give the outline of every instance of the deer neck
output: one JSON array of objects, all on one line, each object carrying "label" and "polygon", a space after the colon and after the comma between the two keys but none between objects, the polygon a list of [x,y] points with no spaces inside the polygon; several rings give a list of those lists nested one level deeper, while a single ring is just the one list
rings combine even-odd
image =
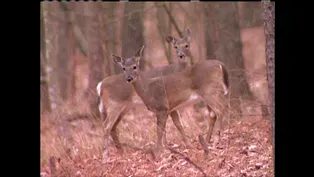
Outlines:
[{"label": "deer neck", "polygon": [[179,62],[178,68],[180,72],[181,71],[185,69],[189,66],[189,63],[187,62]]},{"label": "deer neck", "polygon": [[178,71],[182,71],[186,69],[186,68],[190,66],[191,57],[187,56],[186,55],[186,60],[189,62],[179,62],[178,67]]},{"label": "deer neck", "polygon": [[132,83],[133,88],[134,88],[137,93],[141,98],[145,103],[145,99],[149,93],[148,84],[148,79],[144,74],[143,72],[139,72],[139,75],[136,81]]}]

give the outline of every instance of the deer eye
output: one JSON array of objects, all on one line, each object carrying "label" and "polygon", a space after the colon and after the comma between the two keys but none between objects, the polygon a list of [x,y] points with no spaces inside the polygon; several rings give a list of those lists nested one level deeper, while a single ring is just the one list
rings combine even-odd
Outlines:
[{"label": "deer eye", "polygon": [[134,71],[137,67],[135,66],[133,67]]},{"label": "deer eye", "polygon": [[184,46],[187,48],[190,46],[188,45]]},{"label": "deer eye", "polygon": [[125,68],[122,69],[125,71]]}]

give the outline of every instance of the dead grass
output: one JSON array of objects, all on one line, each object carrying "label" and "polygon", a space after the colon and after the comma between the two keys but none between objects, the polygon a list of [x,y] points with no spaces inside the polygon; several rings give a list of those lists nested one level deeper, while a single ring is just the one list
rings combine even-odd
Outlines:
[{"label": "dead grass", "polygon": [[[104,159],[102,153],[103,149],[102,130],[100,126],[93,126],[92,120],[78,120],[70,123],[65,120],[66,115],[76,112],[83,113],[87,112],[88,105],[84,105],[85,101],[81,97],[88,84],[88,59],[78,52],[76,56],[78,61],[76,73],[78,79],[77,84],[77,95],[74,104],[64,103],[53,114],[41,116],[41,156],[40,160],[41,170],[41,176],[74,176],[95,177],[104,176],[108,177],[131,176],[202,176],[201,172],[179,155],[166,151],[160,161],[154,161],[149,153],[125,147],[123,153],[113,150],[110,159]],[[167,124],[167,139],[172,148],[189,158],[209,176],[227,177],[274,176],[272,147],[269,140],[270,128],[270,121],[261,119],[261,111],[256,102],[241,101],[241,109],[246,116],[238,121],[237,115],[230,115],[236,118],[229,121],[225,118],[221,142],[218,149],[209,148],[209,152],[205,156],[204,151],[197,138],[197,134],[206,132],[207,125],[200,113],[194,112],[192,108],[181,110],[182,123],[192,143],[192,149],[184,149],[180,134],[169,118]],[[257,42],[260,47],[264,47],[264,39],[255,38],[251,36],[260,36],[264,33],[259,29],[248,29],[241,34],[241,39],[243,43],[243,55],[245,62],[245,67],[251,89],[259,100],[265,104],[267,97],[267,87],[265,80],[265,61],[264,50],[257,47]],[[118,126],[119,137],[121,142],[131,146],[142,147],[156,141],[156,118],[142,107],[137,107],[126,115]],[[154,51],[154,66],[165,65],[165,57],[154,50],[162,47],[153,47]],[[199,44],[190,46],[199,48]],[[150,30],[150,33],[156,33]]]},{"label": "dead grass", "polygon": [[[102,152],[102,129],[98,126],[92,126],[91,120],[78,120],[70,123],[63,120],[67,116],[62,116],[70,107],[63,106],[64,110],[50,115],[43,115],[41,119],[41,176],[53,176],[52,172],[57,176],[137,176],[203,176],[203,174],[184,158],[167,150],[159,161],[154,160],[150,154],[142,151],[133,149],[128,147],[124,147],[124,152],[119,152],[114,149],[110,155],[110,159],[104,159]],[[229,127],[225,121],[221,142],[216,150],[210,147],[209,153],[206,155],[197,138],[197,134],[206,132],[206,125],[199,114],[193,111],[192,107],[181,111],[180,112],[184,129],[189,136],[192,143],[192,149],[185,149],[179,133],[169,118],[167,124],[167,139],[168,143],[172,148],[186,156],[198,166],[209,176],[274,176],[272,155],[273,155],[272,147],[268,139],[270,131],[270,122],[258,116],[245,117],[244,119],[231,121]],[[141,147],[156,141],[156,118],[149,112],[139,106],[127,114],[118,126],[119,137],[122,143],[132,146]],[[55,164],[49,162],[55,161]],[[54,167],[56,172],[53,172]]]}]

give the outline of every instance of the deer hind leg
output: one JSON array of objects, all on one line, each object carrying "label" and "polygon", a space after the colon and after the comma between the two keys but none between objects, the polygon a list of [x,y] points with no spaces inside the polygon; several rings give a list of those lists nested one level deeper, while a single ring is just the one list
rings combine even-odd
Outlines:
[{"label": "deer hind leg", "polygon": [[156,113],[157,119],[157,151],[158,151],[162,149],[162,142],[163,144],[162,140],[165,134],[165,130],[167,119],[167,117],[168,115],[166,111],[164,111]]},{"label": "deer hind leg", "polygon": [[221,134],[221,124],[222,126],[221,119],[222,121],[221,117],[214,113],[216,118],[216,124],[215,122],[216,132],[216,136],[213,137],[213,147],[216,147],[219,142],[220,142]]},{"label": "deer hind leg", "polygon": [[206,140],[208,143],[210,142],[211,138],[215,123],[217,119],[217,117],[214,111],[208,106],[207,107],[209,113],[207,117],[208,123],[208,129],[207,133]]},{"label": "deer hind leg", "polygon": [[170,114],[171,117],[174,124],[179,131],[182,137],[186,147],[188,148],[192,147],[191,146],[183,129],[183,127],[181,121],[180,122],[181,117],[178,111],[172,111]]},{"label": "deer hind leg", "polygon": [[[225,111],[224,102],[225,100],[220,99],[214,104],[212,101],[212,104],[208,104],[207,108],[209,112],[208,123],[208,130],[206,140],[209,143],[211,139],[213,132],[214,127],[216,127],[216,135],[213,140],[213,146],[216,147],[216,145],[220,142],[220,138],[222,129],[222,120],[223,114]],[[213,110],[209,105],[215,105],[216,111]],[[216,98],[212,98],[211,100],[217,100]],[[208,103],[210,103],[209,101]]]},{"label": "deer hind leg", "polygon": [[214,141],[214,146],[216,146],[220,141],[222,131],[223,127],[223,118],[226,117],[224,116],[229,114],[227,113],[231,110],[228,109],[228,102],[227,97],[220,95],[220,96],[219,100],[220,98],[219,110],[220,108],[219,114],[216,114],[217,118],[216,123],[216,133],[217,135],[215,140]]},{"label": "deer hind leg", "polygon": [[100,99],[99,108],[100,115],[100,119],[103,121],[105,121],[107,117],[107,111],[105,105],[103,103],[102,99]]}]

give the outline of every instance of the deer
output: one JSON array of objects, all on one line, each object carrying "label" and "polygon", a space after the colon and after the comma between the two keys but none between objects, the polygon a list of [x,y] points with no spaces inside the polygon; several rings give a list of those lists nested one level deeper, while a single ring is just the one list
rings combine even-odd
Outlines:
[{"label": "deer", "polygon": [[189,67],[182,71],[156,77],[152,78],[148,77],[145,73],[138,69],[138,68],[144,47],[143,45],[132,57],[126,58],[111,54],[113,61],[123,69],[124,77],[125,81],[130,84],[137,94],[148,108],[151,111],[157,116],[157,134],[156,153],[160,152],[164,149],[163,138],[165,134],[165,129],[168,116],[172,114],[180,109],[199,102],[203,100],[211,114],[207,118],[209,126],[206,139],[208,143],[211,138],[213,128],[216,122],[220,130],[221,121],[216,119],[222,119],[224,113],[227,106],[227,102],[226,95],[228,94],[227,89],[229,87],[228,74],[225,64],[218,60],[202,60]]},{"label": "deer", "polygon": [[[112,138],[114,146],[118,149],[122,149],[121,144],[117,135],[117,126],[122,119],[125,114],[136,104],[144,104],[141,99],[132,88],[132,86],[125,81],[124,74],[121,74],[107,77],[98,83],[96,89],[97,89],[97,93],[100,99],[99,108],[101,119],[104,120],[103,127],[104,125],[104,138],[107,144],[110,135],[111,139]],[[177,57],[181,59],[177,63],[166,66],[154,68],[150,70],[141,72],[149,78],[157,77],[162,75],[166,75],[182,71],[187,68],[190,64],[190,58],[181,54]],[[178,50],[183,51],[189,52],[190,48],[189,46],[191,38],[190,31],[189,29],[186,29],[186,35],[182,38],[177,38],[170,36],[165,37],[167,42],[173,41],[171,42]],[[179,131],[186,147],[191,147],[186,135],[183,129],[180,119],[180,115],[178,111],[173,111],[170,115],[175,126]],[[183,48],[180,46],[184,46],[184,50],[180,48]],[[139,65],[135,66],[135,70]],[[151,107],[147,107],[148,111]]]}]

